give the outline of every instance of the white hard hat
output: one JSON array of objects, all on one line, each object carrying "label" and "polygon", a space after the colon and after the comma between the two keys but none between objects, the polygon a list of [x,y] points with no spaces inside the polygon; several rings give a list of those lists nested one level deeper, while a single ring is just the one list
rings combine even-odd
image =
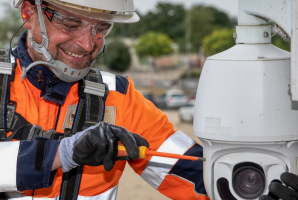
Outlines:
[{"label": "white hard hat", "polygon": [[[135,11],[134,3],[133,0],[62,0],[64,1],[56,0],[44,0],[48,3],[58,7],[72,13],[83,16],[88,18],[93,19],[118,23],[131,23],[138,22],[140,19],[138,15]],[[10,0],[13,7],[17,8],[21,6],[24,0]]]}]

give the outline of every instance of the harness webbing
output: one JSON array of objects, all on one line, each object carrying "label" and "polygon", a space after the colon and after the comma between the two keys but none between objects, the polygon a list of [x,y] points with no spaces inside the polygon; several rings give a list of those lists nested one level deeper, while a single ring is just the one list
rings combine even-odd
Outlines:
[{"label": "harness webbing", "polygon": [[6,132],[6,106],[8,102],[7,100],[8,93],[7,91],[9,86],[8,82],[9,78],[8,79],[9,75],[4,74],[0,74],[0,106],[0,114],[1,112],[0,121],[0,132]]},{"label": "harness webbing", "polygon": [[[4,141],[6,139],[7,127],[6,114],[7,116],[7,105],[9,101],[9,97],[10,91],[9,93],[10,85],[10,75],[6,74],[0,74],[0,141]],[[3,62],[10,62],[9,54],[6,52],[9,52],[5,49],[0,49],[0,61]]]},{"label": "harness webbing", "polygon": [[[75,118],[72,129],[72,133],[76,133],[97,123],[103,121],[104,111],[105,106],[104,97],[99,96],[91,94],[85,93],[83,97],[80,98],[78,106],[76,111]],[[78,195],[80,186],[81,178],[83,169],[83,165],[73,169],[63,175],[63,179],[61,187],[60,196],[60,200],[77,200]],[[102,77],[99,71],[91,69],[85,79],[94,82],[103,84]],[[108,90],[107,86],[105,90]]]}]

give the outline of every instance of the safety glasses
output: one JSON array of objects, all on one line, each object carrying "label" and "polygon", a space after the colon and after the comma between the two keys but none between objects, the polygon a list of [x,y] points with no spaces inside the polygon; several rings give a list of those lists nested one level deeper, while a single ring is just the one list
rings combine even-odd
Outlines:
[{"label": "safety glasses", "polygon": [[107,36],[111,30],[113,26],[113,22],[104,22],[92,23],[85,20],[69,16],[58,12],[42,4],[41,8],[43,12],[52,24],[61,31],[67,34],[75,37],[79,37],[83,35],[88,31],[91,29],[91,32],[94,39],[101,38],[103,38]]}]

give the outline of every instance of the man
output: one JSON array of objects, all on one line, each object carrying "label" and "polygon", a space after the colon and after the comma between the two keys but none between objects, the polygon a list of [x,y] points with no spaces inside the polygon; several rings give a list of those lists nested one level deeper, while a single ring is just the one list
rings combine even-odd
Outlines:
[{"label": "man", "polygon": [[[63,2],[58,0],[36,1],[12,1],[13,7],[21,7],[21,12],[27,31],[19,39],[17,47],[12,52],[17,64],[14,75],[14,81],[10,81],[10,102],[16,102],[16,114],[18,121],[25,121],[25,126],[20,126],[17,130],[14,124],[7,136],[16,140],[32,137],[37,125],[41,127],[45,136],[52,135],[48,138],[64,139],[59,142],[38,137],[36,141],[7,142],[15,156],[9,166],[17,162],[16,166],[11,172],[6,182],[0,180],[0,191],[5,192],[8,197],[15,199],[28,198],[73,199],[116,199],[117,186],[126,162],[121,160],[128,160],[130,165],[143,179],[160,192],[173,199],[193,199],[208,200],[203,183],[203,163],[199,162],[151,157],[143,159],[138,159],[138,146],[150,146],[150,150],[189,155],[202,156],[202,147],[179,130],[175,131],[165,115],[135,89],[131,79],[90,69],[94,60],[104,48],[105,37],[111,29],[114,23],[131,23],[136,22],[140,19],[134,11],[132,0],[87,1],[71,0]],[[127,149],[128,157],[117,158],[117,151],[118,141],[122,142]],[[0,143],[0,157],[7,158],[4,152],[5,146]],[[23,194],[7,193],[11,191],[21,191]],[[51,171],[61,167],[56,171]],[[98,122],[103,120],[107,122]]]}]

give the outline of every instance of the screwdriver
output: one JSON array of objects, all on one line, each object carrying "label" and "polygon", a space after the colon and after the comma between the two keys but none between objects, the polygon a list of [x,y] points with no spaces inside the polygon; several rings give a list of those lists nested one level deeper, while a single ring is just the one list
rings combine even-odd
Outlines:
[{"label": "screwdriver", "polygon": [[[205,161],[205,158],[200,157],[188,156],[176,154],[160,152],[158,152],[150,150],[145,146],[140,146],[139,149],[139,158],[143,159],[147,157],[148,156],[154,156],[165,157],[169,158],[182,159],[196,161]],[[118,144],[118,152],[117,157],[127,157],[128,155],[124,146],[120,141]]]}]

